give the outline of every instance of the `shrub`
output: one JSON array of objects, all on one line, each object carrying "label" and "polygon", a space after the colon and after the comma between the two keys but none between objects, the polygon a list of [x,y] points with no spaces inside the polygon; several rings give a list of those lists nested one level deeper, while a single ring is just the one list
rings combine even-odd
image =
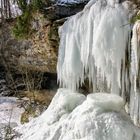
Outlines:
[{"label": "shrub", "polygon": [[32,13],[33,13],[39,10],[43,7],[43,4],[42,0],[33,0],[29,3],[28,4],[26,0],[17,0],[17,3],[22,12],[22,15],[18,17],[17,16],[17,21],[14,27],[13,28],[13,35],[17,38],[19,39],[26,38],[32,33],[31,28],[30,29],[31,23],[30,25],[32,18]]}]

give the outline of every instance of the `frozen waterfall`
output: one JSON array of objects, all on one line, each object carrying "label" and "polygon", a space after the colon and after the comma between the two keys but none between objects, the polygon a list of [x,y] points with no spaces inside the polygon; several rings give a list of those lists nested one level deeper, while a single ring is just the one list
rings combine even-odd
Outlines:
[{"label": "frozen waterfall", "polygon": [[127,9],[123,5],[118,3],[117,1],[110,0],[91,0],[86,6],[83,11],[72,17],[67,20],[61,28],[59,32],[60,36],[60,44],[58,64],[57,69],[58,75],[58,79],[61,85],[70,89],[76,90],[79,86],[83,84],[85,79],[89,77],[89,79],[93,85],[93,91],[100,90],[98,91],[104,90],[104,87],[101,87],[102,83],[106,83],[107,87],[110,91],[119,95],[124,93],[125,87],[129,85],[125,83],[128,78],[128,74],[125,66],[126,64],[126,49],[130,48],[129,40],[130,34],[129,15]]},{"label": "frozen waterfall", "polygon": [[134,26],[132,42],[132,49],[131,46],[131,30],[132,30],[129,19],[130,20],[132,13],[129,9],[128,3],[127,1],[120,3],[116,0],[91,0],[85,7],[83,11],[69,18],[59,30],[60,38],[60,43],[58,63],[57,68],[58,76],[58,80],[61,86],[71,89],[75,91],[84,83],[85,79],[89,79],[89,83],[93,86],[93,92],[107,92],[114,93],[122,97],[129,105],[129,109],[130,115],[136,125],[140,124],[140,99],[139,82],[140,78],[138,78],[140,75],[139,69],[140,61],[140,49],[138,45],[140,45],[140,34],[137,38],[138,23]]},{"label": "frozen waterfall", "polygon": [[[124,108],[125,103],[128,102],[129,106],[130,115],[135,124],[139,126],[140,116],[140,95],[139,88],[140,78],[138,78],[140,74],[139,66],[140,60],[140,21],[135,24],[133,31],[132,44],[131,41],[131,27],[129,23],[129,19],[133,13],[129,9],[129,5],[127,1],[120,3],[116,0],[91,0],[85,7],[83,11],[69,18],[59,30],[60,38],[60,42],[58,63],[57,67],[58,77],[61,86],[65,87],[68,89],[63,88],[59,89],[56,94],[47,110],[42,115],[28,123],[15,129],[22,134],[20,137],[15,138],[15,140],[140,140],[140,130],[138,127],[134,126],[128,115],[125,111]],[[90,94],[86,96],[76,92],[79,87],[84,83],[85,79],[89,79],[90,84],[92,84],[94,94]],[[106,91],[115,94],[107,94]],[[98,91],[102,93],[95,93]]]}]

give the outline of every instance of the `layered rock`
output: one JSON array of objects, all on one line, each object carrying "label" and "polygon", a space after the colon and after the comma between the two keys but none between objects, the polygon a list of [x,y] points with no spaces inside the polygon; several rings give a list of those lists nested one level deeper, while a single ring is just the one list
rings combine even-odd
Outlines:
[{"label": "layered rock", "polygon": [[11,22],[1,26],[0,35],[1,33],[1,46],[0,44],[1,52],[1,58],[3,61],[3,63],[14,69],[18,70],[22,69],[22,67],[33,70],[48,72],[56,72],[57,51],[58,47],[58,43],[59,39],[57,33],[57,26],[59,25],[46,21],[46,19],[41,15],[37,14],[35,18],[34,16],[34,21],[32,21],[32,27],[35,33],[30,36],[31,37],[27,39],[19,40],[15,39],[12,35],[12,29],[14,22],[12,24]]},{"label": "layered rock", "polygon": [[[31,13],[33,18],[32,17],[30,28],[32,32],[30,36],[24,39],[20,40],[15,39],[12,34],[12,29],[15,24],[16,20],[10,21],[9,19],[10,22],[1,23],[0,32],[0,36],[2,36],[1,40],[0,41],[1,54],[4,61],[4,63],[17,70],[21,69],[22,70],[23,68],[36,71],[47,72],[55,73],[56,71],[57,55],[59,43],[58,31],[58,27],[63,24],[66,19],[65,18],[70,16],[82,10],[87,1],[83,1],[77,0],[75,1],[52,1],[44,2],[44,5],[42,5],[42,10],[40,7],[40,12],[35,12]],[[17,9],[13,9],[13,11],[15,10]]]},{"label": "layered rock", "polygon": [[32,30],[36,31],[29,37],[27,41],[30,45],[28,45],[28,49],[26,49],[25,54],[20,56],[19,59],[19,65],[25,67],[25,68],[38,71],[55,73],[56,71],[57,54],[59,39],[57,31],[58,29],[58,24],[53,23],[44,18],[42,14],[37,13],[32,21]]}]

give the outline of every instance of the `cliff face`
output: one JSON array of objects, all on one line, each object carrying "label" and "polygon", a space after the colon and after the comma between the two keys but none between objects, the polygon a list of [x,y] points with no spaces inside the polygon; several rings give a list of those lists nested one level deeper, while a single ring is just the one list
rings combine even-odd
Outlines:
[{"label": "cliff face", "polygon": [[[82,10],[87,1],[80,1],[78,0],[73,3],[62,3],[57,1],[53,2],[42,8],[41,12],[35,11],[31,12],[32,17],[30,22],[29,27],[33,32],[28,34],[31,34],[20,39],[15,38],[13,34],[13,28],[17,23],[18,19],[10,19],[3,21],[5,22],[0,21],[0,62],[1,60],[0,67],[4,68],[0,70],[0,72],[4,73],[4,77],[5,83],[9,90],[8,93],[1,94],[0,90],[0,95],[10,95],[14,93],[18,93],[17,89],[20,90],[31,90],[40,89],[40,87],[44,89],[53,88],[58,86],[56,80],[56,68],[58,52],[59,40],[58,31],[58,27],[62,25],[66,21],[69,16],[73,15]],[[52,79],[52,74],[54,75]],[[27,85],[31,85],[30,87]]]},{"label": "cliff face", "polygon": [[0,32],[0,47],[1,53],[0,53],[3,64],[8,66],[9,69],[13,69],[17,71],[20,71],[26,69],[33,71],[46,72],[56,73],[56,67],[58,51],[59,42],[58,31],[58,27],[63,24],[67,17],[68,17],[75,14],[81,10],[82,10],[87,1],[76,1],[73,3],[61,3],[57,1],[53,2],[50,3],[48,7],[42,8],[42,11],[38,12],[32,13],[32,17],[30,25],[30,29],[32,30],[32,34],[25,39],[20,40],[13,37],[12,33],[12,29],[16,23],[16,18],[11,21],[3,23],[1,23]]},{"label": "cliff face", "polygon": [[37,13],[34,17],[33,21],[32,22],[32,27],[35,32],[27,39],[27,44],[29,44],[28,47],[25,52],[24,55],[20,56],[19,61],[19,65],[22,67],[29,68],[27,69],[35,70],[43,72],[48,72],[55,73],[56,71],[57,53],[58,48],[58,44],[59,40],[57,31],[58,29],[58,25],[57,24],[50,21],[47,21],[44,17],[43,19],[43,15]]},{"label": "cliff face", "polygon": [[56,72],[56,71],[57,51],[59,38],[58,39],[57,29],[58,25],[49,21],[46,20],[42,15],[38,13],[34,15],[34,18],[32,22],[32,27],[34,31],[31,36],[27,39],[18,40],[13,37],[12,34],[12,29],[15,21],[4,24],[0,27],[1,28],[0,33],[1,38],[0,39],[1,43],[0,47],[1,51],[1,59],[3,59],[4,64],[5,64],[14,69],[19,70],[23,69],[24,68],[32,70],[47,72]]},{"label": "cliff face", "polygon": [[[49,7],[43,8],[42,13],[37,12],[33,14],[33,18],[31,22],[30,28],[34,31],[33,32],[29,37],[25,39],[19,40],[13,37],[12,33],[12,29],[13,27],[16,23],[16,18],[12,21],[6,22],[3,24],[1,24],[0,31],[0,48],[1,54],[0,52],[1,58],[3,63],[9,66],[9,68],[12,68],[21,71],[19,70],[27,69],[35,71],[56,73],[56,67],[58,52],[59,40],[58,31],[58,27],[62,25],[67,18],[68,17],[75,14],[83,9],[84,5],[89,1],[75,1],[75,3],[58,3],[57,1]],[[134,2],[136,2],[138,7],[139,2],[138,0]]]}]

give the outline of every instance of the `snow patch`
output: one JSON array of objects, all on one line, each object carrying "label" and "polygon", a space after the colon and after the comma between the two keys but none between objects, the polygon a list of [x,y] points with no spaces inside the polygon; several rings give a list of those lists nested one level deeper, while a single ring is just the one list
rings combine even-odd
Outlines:
[{"label": "snow patch", "polygon": [[24,109],[19,107],[20,105],[21,103],[22,105],[22,101],[18,100],[18,98],[14,97],[0,97],[0,122],[1,126],[4,125],[15,124],[15,126],[20,125],[21,125],[20,120],[21,115],[24,111]]}]

